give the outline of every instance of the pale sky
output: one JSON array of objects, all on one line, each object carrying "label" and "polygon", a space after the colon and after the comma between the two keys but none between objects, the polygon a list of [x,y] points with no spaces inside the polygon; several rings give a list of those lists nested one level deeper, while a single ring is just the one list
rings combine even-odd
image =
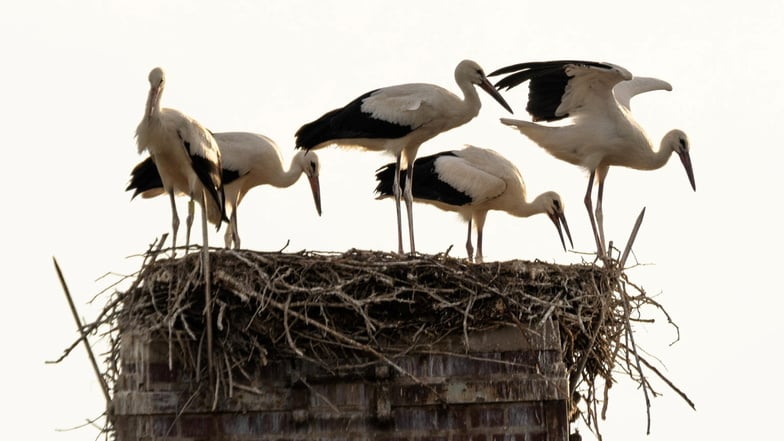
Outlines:
[{"label": "pale sky", "polygon": [[[782,148],[776,132],[784,120],[781,50],[784,39],[784,5],[781,1],[719,2],[656,1],[630,7],[631,2],[423,1],[225,1],[52,1],[3,3],[0,9],[2,112],[6,172],[2,174],[5,244],[2,274],[6,318],[0,322],[4,355],[0,386],[6,411],[0,437],[64,441],[92,439],[98,431],[90,427],[62,432],[102,413],[103,397],[81,347],[58,365],[45,365],[76,339],[75,326],[51,264],[53,255],[59,260],[83,318],[91,320],[103,304],[88,302],[120,277],[139,268],[138,254],[171,226],[168,200],[132,200],[124,190],[131,169],[139,160],[133,133],[144,111],[150,69],[160,65],[168,72],[162,105],[186,111],[214,131],[257,131],[277,141],[287,162],[293,156],[294,134],[301,125],[373,88],[409,82],[432,82],[459,93],[452,76],[456,63],[470,57],[489,71],[514,63],[568,58],[613,62],[636,74],[669,80],[675,90],[640,95],[631,102],[635,116],[656,142],[673,127],[689,134],[698,191],[692,192],[678,159],[655,171],[610,170],[605,193],[605,226],[608,237],[623,244],[641,207],[648,211],[633,251],[641,265],[627,274],[665,307],[680,328],[680,342],[670,346],[676,334],[663,317],[636,332],[639,343],[663,363],[667,376],[697,404],[694,412],[662,382],[653,381],[662,396],[652,400],[652,435],[645,436],[645,398],[621,374],[611,392],[608,419],[601,424],[605,440],[758,439],[780,432],[776,402],[783,392],[776,362],[783,333],[781,291],[772,254],[782,250],[780,197],[769,189],[781,171],[772,154]],[[240,207],[240,230],[245,248],[273,251],[290,241],[288,251],[396,250],[394,203],[374,200],[374,170],[393,158],[380,154],[327,148],[320,151],[323,216],[317,217],[305,180],[285,190],[254,189]],[[549,189],[561,193],[577,251],[594,250],[583,199],[587,176],[583,170],[552,158],[528,139],[497,121],[507,113],[482,91],[483,108],[476,119],[422,145],[420,156],[469,144],[496,150],[519,166],[532,197]],[[524,219],[491,212],[485,229],[485,260],[535,259],[562,264],[581,262],[583,255],[563,252],[552,224],[543,216]],[[465,226],[456,215],[418,204],[414,212],[418,252],[433,254],[454,246],[450,254],[464,258]],[[524,109],[525,86],[504,94],[519,119],[530,119]],[[222,233],[211,232],[211,245],[222,245]]]}]

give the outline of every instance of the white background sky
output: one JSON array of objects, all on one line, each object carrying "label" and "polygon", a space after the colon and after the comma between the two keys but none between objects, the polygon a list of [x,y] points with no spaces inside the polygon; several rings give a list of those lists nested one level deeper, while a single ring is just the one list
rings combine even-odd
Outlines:
[{"label": "white background sky", "polygon": [[[779,432],[777,400],[783,392],[774,358],[782,344],[781,293],[774,253],[781,252],[781,198],[771,190],[777,181],[784,94],[781,86],[784,3],[777,1],[719,2],[656,1],[632,6],[630,2],[429,1],[325,2],[83,1],[4,2],[0,9],[3,150],[2,197],[3,265],[2,371],[0,389],[6,415],[0,431],[2,439],[85,440],[97,435],[93,427],[61,432],[103,412],[103,398],[81,347],[59,365],[45,365],[76,338],[74,323],[53,270],[52,255],[60,261],[82,316],[90,320],[102,305],[87,302],[118,277],[98,278],[107,272],[127,274],[137,270],[141,260],[133,256],[170,228],[170,212],[166,199],[132,201],[124,190],[130,170],[140,160],[133,135],[144,109],[150,68],[160,65],[169,73],[162,105],[186,111],[214,131],[254,131],[277,140],[288,162],[297,127],[373,88],[409,82],[431,82],[459,92],[453,80],[454,66],[469,57],[489,71],[517,62],[569,58],[614,62],[636,74],[669,80],[675,90],[640,95],[631,103],[637,119],[657,142],[667,130],[678,127],[689,133],[698,191],[693,193],[677,158],[656,172],[611,169],[604,198],[608,238],[624,242],[641,207],[648,211],[634,250],[641,265],[629,271],[630,278],[656,297],[680,327],[681,341],[670,347],[676,333],[662,319],[638,331],[638,341],[663,362],[667,375],[697,403],[695,413],[662,383],[655,383],[664,396],[654,399],[652,435],[646,437],[643,395],[623,379],[611,390],[608,420],[602,423],[605,439],[759,439]],[[240,206],[240,230],[245,248],[275,251],[291,240],[288,250],[344,251],[353,248],[393,251],[396,246],[393,202],[373,200],[374,170],[392,159],[387,155],[331,149],[321,149],[323,216],[317,217],[305,181],[285,190],[255,189]],[[523,136],[497,122],[506,111],[482,92],[483,109],[475,120],[423,144],[421,156],[471,143],[494,149],[510,158],[523,172],[531,196],[552,188],[563,196],[577,251],[593,251],[593,241],[582,200],[587,175],[577,167],[555,160]],[[520,219],[493,212],[486,223],[486,260],[535,259],[565,264],[579,262],[584,256],[563,252],[547,217]],[[454,215],[421,205],[414,206],[418,251],[433,254],[453,246],[452,255],[464,257],[465,225]],[[519,118],[529,119],[523,108],[527,86],[504,94]],[[212,232],[211,244],[222,244],[222,234]]]}]

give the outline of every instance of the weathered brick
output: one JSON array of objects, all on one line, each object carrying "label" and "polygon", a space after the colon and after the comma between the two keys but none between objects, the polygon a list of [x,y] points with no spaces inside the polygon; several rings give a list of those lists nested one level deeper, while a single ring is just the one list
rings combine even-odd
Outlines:
[{"label": "weathered brick", "polygon": [[238,439],[242,439],[244,436],[248,436],[252,434],[251,430],[250,417],[246,414],[222,414],[220,420],[220,432]]},{"label": "weathered brick", "polygon": [[168,437],[177,434],[176,418],[172,416],[149,416],[150,422],[149,428],[153,437]]},{"label": "weathered brick", "polygon": [[176,369],[169,369],[168,363],[150,363],[147,368],[149,380],[152,383],[171,383],[177,381],[177,373]]},{"label": "weathered brick", "polygon": [[[565,371],[554,369],[536,377],[528,377],[540,363],[560,363],[558,352],[540,350],[511,352],[472,352],[469,357],[447,354],[420,354],[396,358],[395,362],[419,381],[393,370],[379,376],[376,364],[352,373],[330,372],[301,360],[273,362],[256,370],[248,388],[235,389],[231,398],[218,400],[216,410],[212,410],[212,397],[192,397],[189,373],[180,369],[169,370],[166,362],[147,360],[122,361],[131,368],[123,374],[135,373],[131,381],[120,379],[115,397],[117,441],[144,441],[154,439],[165,441],[426,441],[561,441],[567,438],[566,406],[557,382],[566,379]],[[379,400],[385,401],[388,419],[379,420],[377,409]]]},{"label": "weathered brick", "polygon": [[217,434],[217,429],[215,419],[212,415],[206,414],[202,414],[198,415],[182,415],[179,420],[178,424],[180,428],[180,435],[187,437],[203,437],[212,438]]},{"label": "weathered brick", "polygon": [[448,436],[444,435],[427,435],[425,436],[420,436],[411,438],[411,441],[448,441]]},{"label": "weathered brick", "polygon": [[491,405],[482,405],[471,409],[470,414],[471,426],[472,428],[491,427],[504,426],[504,408],[499,408],[491,407]]},{"label": "weathered brick", "polygon": [[483,432],[471,432],[469,433],[456,434],[452,436],[451,441],[493,441],[493,435]]},{"label": "weathered brick", "polygon": [[409,441],[408,437],[402,436],[392,436],[394,435],[386,436],[382,435],[374,438],[375,441]]},{"label": "weathered brick", "polygon": [[399,408],[393,410],[394,429],[399,430],[428,430],[441,429],[446,425],[446,421],[440,421],[444,418],[439,419],[438,415],[433,407],[427,408]]},{"label": "weathered brick", "polygon": [[548,433],[544,432],[531,432],[533,433],[529,433],[526,437],[526,441],[549,441]]},{"label": "weathered brick", "polygon": [[446,428],[452,430],[463,431],[467,429],[467,419],[466,410],[464,406],[451,406],[446,409],[446,414],[447,421]]},{"label": "weathered brick", "polygon": [[531,403],[520,403],[509,407],[507,411],[508,415],[508,425],[511,427],[526,427],[536,429],[543,427],[544,421],[544,411],[540,403],[536,402]]}]

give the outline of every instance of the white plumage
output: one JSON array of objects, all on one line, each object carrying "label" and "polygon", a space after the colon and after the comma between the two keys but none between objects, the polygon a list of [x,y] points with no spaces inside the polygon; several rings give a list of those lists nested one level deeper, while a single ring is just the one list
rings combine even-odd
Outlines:
[{"label": "white plumage", "polygon": [[[250,189],[262,185],[270,185],[280,188],[289,187],[299,180],[300,176],[305,175],[309,182],[318,214],[321,215],[321,203],[319,179],[320,165],[318,155],[314,152],[298,151],[292,159],[288,169],[284,169],[283,159],[276,143],[265,135],[244,132],[213,133],[221,152],[226,210],[230,215],[230,220],[224,236],[226,248],[240,249],[240,240],[237,223],[237,213],[239,204]],[[144,198],[156,197],[163,192],[159,173],[149,158],[137,165],[133,170],[130,184],[126,190],[134,190],[134,197],[139,194]],[[221,219],[219,213],[211,203],[207,210],[207,219],[214,224],[219,224]]]},{"label": "white plumage", "polygon": [[[530,202],[527,200],[526,187],[519,170],[508,160],[493,150],[470,146],[460,150],[443,152],[417,159],[413,167],[414,182],[412,187],[413,201],[431,204],[445,211],[457,212],[468,224],[466,249],[469,260],[473,260],[472,223],[477,232],[476,262],[483,262],[483,230],[487,214],[491,210],[503,211],[518,217],[526,217],[541,213],[546,214],[556,226],[564,249],[565,244],[561,228],[562,224],[571,244],[571,237],[565,217],[563,204],[559,195],[552,191],[543,193]],[[379,169],[376,175],[378,183],[376,190],[380,198],[392,197],[395,164],[391,163]]]},{"label": "white plumage", "polygon": [[[420,145],[438,134],[467,123],[477,115],[482,106],[475,85],[486,91],[511,113],[508,105],[487,79],[481,67],[474,61],[464,60],[455,67],[455,80],[463,94],[463,98],[439,86],[419,83],[398,85],[374,90],[360,96],[345,106],[331,111],[319,118],[302,126],[296,134],[296,146],[305,150],[316,149],[333,144],[341,146],[388,152],[395,156],[398,170],[414,163]],[[410,175],[406,188],[402,190],[397,176],[394,185],[394,196],[396,204],[398,243],[398,252],[403,254],[400,200],[401,194],[406,201],[411,253],[415,253],[412,210],[411,181]]]},{"label": "white plumage", "polygon": [[[661,89],[670,90],[670,84],[660,80],[647,78],[636,79],[628,70],[616,65],[586,61],[571,61],[567,60],[518,64],[497,70],[490,75],[510,74],[495,84],[498,89],[509,89],[530,79],[527,109],[534,122],[503,118],[501,122],[515,128],[557,158],[585,168],[591,173],[584,201],[587,208],[599,255],[606,256],[603,227],[602,198],[605,179],[610,166],[621,166],[643,170],[657,169],[666,164],[673,152],[677,153],[685,169],[692,188],[696,189],[689,151],[689,140],[682,130],[672,130],[664,136],[658,150],[653,150],[653,144],[643,129],[631,116],[629,103],[632,96],[645,91]],[[535,123],[539,121],[555,121],[571,117],[571,124],[553,126]],[[598,183],[596,211],[594,218],[591,197],[594,178]]]}]

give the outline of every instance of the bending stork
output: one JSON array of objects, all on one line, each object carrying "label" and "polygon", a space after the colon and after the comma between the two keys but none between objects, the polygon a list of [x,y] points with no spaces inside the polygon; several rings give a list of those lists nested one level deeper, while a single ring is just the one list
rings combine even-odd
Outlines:
[{"label": "bending stork", "polygon": [[[220,148],[223,168],[222,173],[227,211],[230,215],[229,225],[224,236],[225,247],[239,249],[240,245],[237,223],[237,207],[247,192],[255,186],[270,185],[280,188],[292,186],[304,174],[309,182],[318,214],[321,215],[321,204],[319,178],[320,165],[318,157],[315,152],[299,151],[292,159],[288,169],[283,169],[283,161],[277,144],[264,135],[244,132],[213,133]],[[134,190],[132,198],[140,194],[143,199],[157,196],[164,192],[160,175],[151,157],[136,165],[131,174],[131,180],[125,191]],[[207,210],[208,221],[214,224],[220,224],[221,216],[210,203]]]},{"label": "bending stork", "polygon": [[[658,169],[666,164],[673,152],[679,155],[692,188],[696,190],[687,135],[681,130],[672,130],[664,136],[658,150],[653,150],[653,144],[642,128],[633,118],[629,109],[629,101],[633,95],[650,90],[671,88],[668,83],[654,79],[635,79],[629,71],[619,66],[605,63],[565,60],[557,61],[522,63],[497,70],[490,75],[509,74],[495,84],[498,89],[510,89],[530,79],[527,109],[534,122],[503,118],[501,122],[515,128],[557,158],[585,168],[591,173],[584,200],[589,216],[599,256],[606,257],[603,227],[602,200],[605,180],[610,166],[621,166],[644,170]],[[573,121],[570,125],[550,126],[535,123],[539,121],[556,121],[569,117]],[[591,199],[594,179],[598,182],[595,219]]]},{"label": "bending stork", "polygon": [[[461,150],[443,152],[417,159],[413,169],[414,182],[412,189],[414,201],[431,204],[443,210],[457,212],[468,224],[466,249],[469,261],[473,261],[472,222],[477,227],[477,247],[476,262],[483,262],[483,229],[488,211],[493,210],[504,211],[514,216],[526,217],[541,213],[545,213],[556,226],[562,245],[566,249],[561,226],[562,224],[571,244],[572,240],[564,214],[562,199],[556,192],[548,191],[538,196],[531,202],[527,202],[526,187],[519,171],[511,162],[493,150],[467,146]],[[379,199],[392,196],[395,169],[395,164],[391,163],[380,168],[376,175],[378,183],[376,190]],[[404,169],[401,180],[413,175]]]}]

